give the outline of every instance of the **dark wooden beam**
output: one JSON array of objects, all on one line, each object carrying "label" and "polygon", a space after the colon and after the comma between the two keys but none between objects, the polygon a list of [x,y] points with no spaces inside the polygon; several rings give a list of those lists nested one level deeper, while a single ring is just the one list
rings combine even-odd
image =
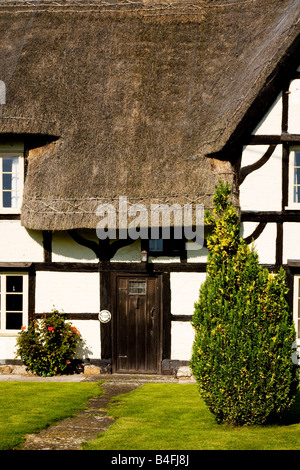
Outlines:
[{"label": "dark wooden beam", "polygon": [[163,339],[162,343],[163,347],[162,354],[162,359],[167,359],[171,357],[171,294],[170,277],[170,273],[164,272],[162,276],[162,304],[163,326]]},{"label": "dark wooden beam", "polygon": [[260,168],[269,160],[273,153],[277,145],[276,144],[272,144],[260,159],[256,162],[250,165],[244,166],[246,167],[241,168],[239,175],[238,182],[239,180],[239,185],[241,185],[245,178],[251,173],[256,170]]},{"label": "dark wooden beam", "polygon": [[43,231],[43,242],[44,258],[44,262],[51,263],[52,261],[52,232],[50,231]]},{"label": "dark wooden beam", "polygon": [[253,232],[252,233],[252,234],[247,237],[244,238],[244,241],[248,244],[252,243],[252,242],[258,238],[263,231],[266,225],[266,223],[264,222],[260,222]]},{"label": "dark wooden beam", "polygon": [[245,141],[245,145],[273,145],[280,144],[288,142],[289,143],[294,143],[296,144],[300,142],[300,135],[298,134],[294,134],[284,133],[280,135],[253,135],[248,139],[250,140]]}]

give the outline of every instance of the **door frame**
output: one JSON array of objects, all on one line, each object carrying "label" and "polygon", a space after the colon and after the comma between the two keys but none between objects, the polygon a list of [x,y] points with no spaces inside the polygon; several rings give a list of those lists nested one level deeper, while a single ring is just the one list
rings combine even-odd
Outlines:
[{"label": "door frame", "polygon": [[[117,338],[117,301],[116,303],[117,295],[117,282],[118,278],[130,278],[134,279],[149,278],[154,278],[157,280],[158,292],[158,296],[157,303],[159,307],[159,327],[160,327],[158,344],[157,345],[157,370],[156,374],[161,375],[163,354],[163,312],[162,291],[163,293],[162,284],[162,274],[158,273],[154,273],[126,272],[113,272],[111,275],[111,287],[110,291],[111,295],[111,334],[112,356],[112,372],[115,373],[117,372],[117,344],[116,346]],[[147,372],[140,371],[135,373],[147,374]],[[118,373],[122,373],[126,374],[126,372],[118,372]]]}]

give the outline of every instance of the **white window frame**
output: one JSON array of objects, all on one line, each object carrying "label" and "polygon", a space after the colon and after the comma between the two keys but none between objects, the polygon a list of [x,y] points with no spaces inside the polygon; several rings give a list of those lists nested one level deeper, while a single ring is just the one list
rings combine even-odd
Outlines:
[{"label": "white window frame", "polygon": [[[4,145],[0,145],[0,214],[20,214],[21,208],[23,191],[24,181],[24,145],[19,143],[20,144]],[[17,157],[18,159],[19,190],[19,206],[15,208],[13,207],[3,207],[3,189],[2,166],[2,158],[6,157]]]},{"label": "white window frame", "polygon": [[298,145],[299,146],[294,146],[290,148],[289,157],[289,178],[288,199],[288,207],[285,208],[287,209],[300,209],[300,202],[294,202],[294,169],[295,151],[300,151],[300,146]]},{"label": "white window frame", "polygon": [[1,272],[0,275],[1,290],[0,295],[0,336],[16,336],[22,329],[6,329],[6,278],[9,276],[23,276],[23,293],[22,291],[23,298],[22,321],[22,327],[28,328],[28,308],[29,278],[28,273],[14,271],[8,272]]}]

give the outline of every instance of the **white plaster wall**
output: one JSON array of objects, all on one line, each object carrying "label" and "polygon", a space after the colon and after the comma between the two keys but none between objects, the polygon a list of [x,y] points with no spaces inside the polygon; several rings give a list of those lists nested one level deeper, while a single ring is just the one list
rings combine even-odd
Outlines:
[{"label": "white plaster wall", "polygon": [[172,322],[171,329],[171,359],[178,360],[185,360],[189,361],[191,357],[193,341],[194,339],[194,330],[192,326],[189,322]]},{"label": "white plaster wall", "polygon": [[80,333],[84,343],[77,348],[76,355],[77,358],[84,359],[88,358],[91,359],[100,359],[101,357],[100,327],[100,322],[97,320],[72,320],[71,324],[77,328]]},{"label": "white plaster wall", "polygon": [[100,308],[99,277],[99,273],[47,272],[36,272],[36,313],[49,312],[54,308],[67,313],[98,313]]},{"label": "white plaster wall", "polygon": [[[240,186],[240,205],[242,211],[264,211],[262,210],[274,211],[281,210],[282,197],[281,178],[282,146],[278,144],[275,150],[269,160],[262,167],[248,175]],[[241,165],[242,167],[250,165],[254,163],[260,159],[268,149],[268,145],[252,145],[244,148]]]},{"label": "white plaster wall", "polygon": [[[260,264],[275,264],[276,249],[276,245],[277,229],[275,223],[268,223],[261,234],[254,242],[254,247],[258,253],[259,259]],[[241,234],[244,238],[252,234],[258,224],[251,222],[246,222],[241,224]]]},{"label": "white plaster wall", "polygon": [[292,134],[300,134],[300,79],[296,79],[291,82],[289,90],[290,91],[289,98],[289,105],[288,126],[288,132]]},{"label": "white plaster wall", "polygon": [[[181,272],[179,273],[171,273],[170,277],[171,291],[171,313],[174,315],[193,315],[194,311],[194,304],[198,299],[200,286],[204,281],[207,273],[194,273],[196,272],[186,273]],[[172,321],[171,328],[171,359],[184,360],[190,360],[194,336],[194,330],[190,322]]]},{"label": "white plaster wall", "polygon": [[140,261],[141,251],[141,243],[140,238],[133,243],[134,244],[119,249],[112,259],[111,261],[114,262],[138,262]]},{"label": "white plaster wall", "polygon": [[194,249],[198,247],[196,243],[192,241],[188,241],[187,244],[187,261],[190,263],[205,263],[207,262],[208,250],[207,248],[203,247],[200,249]]},{"label": "white plaster wall", "polygon": [[199,294],[200,285],[205,281],[206,273],[185,273],[181,272],[179,273],[171,273],[170,277],[171,295],[171,314],[176,315],[193,315],[194,311],[194,303],[198,300]]},{"label": "white plaster wall", "polygon": [[282,93],[280,93],[275,101],[273,105],[268,112],[260,122],[252,134],[259,135],[281,135],[282,113]]},{"label": "white plaster wall", "polygon": [[42,233],[35,231],[25,229],[21,224],[20,221],[0,221],[0,258],[1,262],[43,262],[43,246]]},{"label": "white plaster wall", "polygon": [[5,336],[1,335],[0,340],[0,360],[4,359],[7,360],[12,360],[17,359],[15,355],[16,343],[16,335],[10,336]]},{"label": "white plaster wall", "polygon": [[[67,232],[54,232],[52,238],[52,262],[93,262],[97,263],[98,260],[94,252],[90,249],[81,245],[73,240]],[[84,235],[88,240],[92,238]]]},{"label": "white plaster wall", "polygon": [[295,259],[300,260],[300,224],[295,222],[287,222],[283,224],[283,263],[286,264],[288,259]]}]

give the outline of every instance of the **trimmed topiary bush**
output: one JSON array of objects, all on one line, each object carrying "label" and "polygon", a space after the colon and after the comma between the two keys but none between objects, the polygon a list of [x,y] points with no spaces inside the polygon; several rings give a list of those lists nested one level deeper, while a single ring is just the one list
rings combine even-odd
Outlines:
[{"label": "trimmed topiary bush", "polygon": [[206,281],[201,285],[199,299],[196,303],[192,323],[195,330],[191,368],[198,385],[199,391],[210,410],[215,415],[218,422],[224,422],[236,425],[262,424],[280,415],[290,407],[297,392],[298,380],[298,368],[292,361],[292,344],[295,339],[295,332],[292,316],[286,299],[287,289],[285,278],[285,272],[282,268],[275,274],[260,266],[256,251],[248,246],[240,236],[239,216],[229,200],[231,192],[229,184],[219,183],[214,196],[214,207],[212,213],[206,213],[205,222],[213,228],[206,241],[209,250]]},{"label": "trimmed topiary bush", "polygon": [[16,356],[20,357],[27,370],[41,376],[52,376],[62,374],[72,370],[72,360],[74,357],[77,346],[81,341],[81,336],[78,330],[66,321],[65,315],[60,313],[56,310],[53,310],[52,315],[35,321],[30,324],[27,330],[25,329],[18,334]]}]

